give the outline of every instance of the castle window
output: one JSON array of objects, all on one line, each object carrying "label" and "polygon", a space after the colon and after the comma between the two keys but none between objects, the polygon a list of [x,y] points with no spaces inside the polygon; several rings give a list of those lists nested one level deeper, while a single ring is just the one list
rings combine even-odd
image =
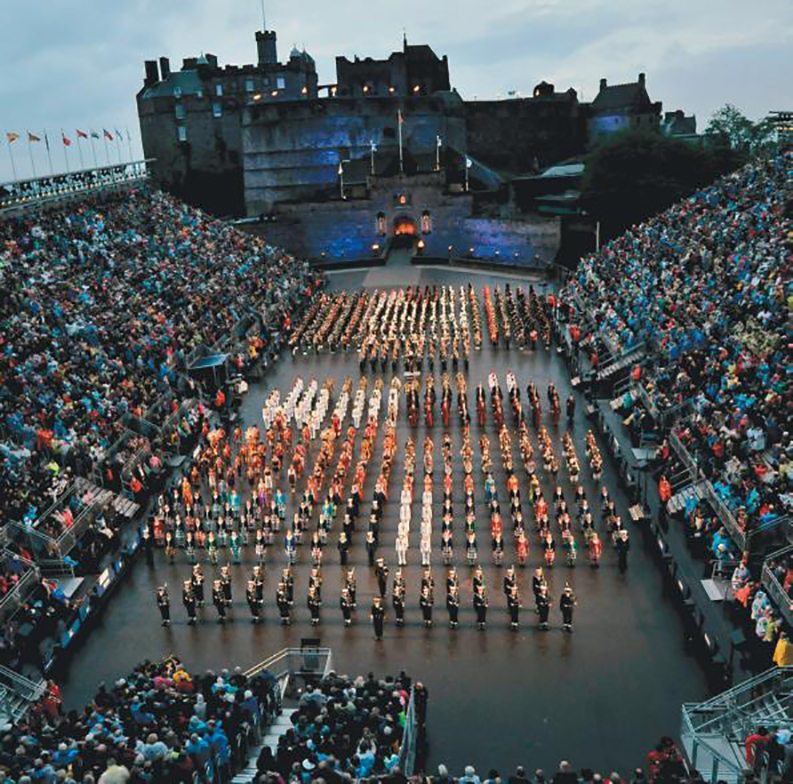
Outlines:
[{"label": "castle window", "polygon": [[248,92],[253,92],[254,90],[254,80],[252,79],[246,79],[245,82],[245,91]]},{"label": "castle window", "polygon": [[222,106],[220,102],[214,102],[212,105],[212,111],[213,117],[218,118],[222,117]]},{"label": "castle window", "polygon": [[431,215],[429,211],[425,210],[422,214],[421,219],[421,230],[422,234],[428,234],[432,232],[432,222]]},{"label": "castle window", "polygon": [[284,77],[277,77],[276,82],[277,89],[285,89],[286,85],[286,82]]},{"label": "castle window", "polygon": [[187,142],[187,128],[183,125],[178,125],[177,128],[177,137],[179,142]]},{"label": "castle window", "polygon": [[175,103],[175,116],[177,120],[184,120],[185,116],[185,109],[184,105],[180,103]]},{"label": "castle window", "polygon": [[173,89],[173,94],[176,99],[181,98],[182,94],[182,90],[180,86],[175,86]]},{"label": "castle window", "polygon": [[377,216],[376,225],[376,230],[379,235],[384,236],[386,233],[386,215],[382,212],[378,212]]},{"label": "castle window", "polygon": [[219,83],[215,85],[215,93],[217,97],[223,96],[223,85]]}]

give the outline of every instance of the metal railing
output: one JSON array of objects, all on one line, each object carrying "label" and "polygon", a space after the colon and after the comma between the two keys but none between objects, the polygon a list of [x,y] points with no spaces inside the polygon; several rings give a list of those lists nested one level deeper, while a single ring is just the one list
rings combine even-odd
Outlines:
[{"label": "metal railing", "polygon": [[[36,556],[37,561],[42,558],[64,558],[74,548],[93,522],[98,504],[97,499],[85,493],[79,493],[76,483],[72,483],[53,505],[32,524],[21,523],[17,521],[11,521],[9,525],[13,534],[27,544]],[[64,528],[56,537],[46,533],[41,528],[46,521],[63,510],[71,497],[76,495],[82,505],[74,517],[72,525]]]},{"label": "metal railing", "polygon": [[153,159],[146,159],[81,170],[75,172],[50,175],[33,179],[21,180],[0,184],[0,212],[36,205],[74,195],[82,194],[109,187],[133,183],[144,180],[148,177],[147,163]]},{"label": "metal railing", "polygon": [[692,483],[697,481],[699,477],[699,467],[696,459],[683,444],[678,435],[673,430],[669,435],[669,443],[670,447],[684,466],[689,472],[690,478]]},{"label": "metal railing", "polygon": [[39,584],[40,573],[36,566],[28,560],[10,551],[3,552],[3,557],[13,558],[22,562],[27,568],[16,583],[0,600],[0,618],[6,617],[22,605]]},{"label": "metal railing", "polygon": [[698,769],[707,780],[714,783],[718,780],[740,781],[746,767],[743,746],[746,736],[762,724],[769,727],[787,725],[793,713],[793,667],[772,668],[702,703],[687,703],[682,706],[681,725],[681,739],[691,766]]},{"label": "metal railing", "polygon": [[13,723],[18,722],[32,704],[40,699],[47,692],[47,686],[44,680],[34,681],[0,664],[0,713]]},{"label": "metal railing", "polygon": [[710,481],[706,481],[703,485],[703,499],[707,501],[711,506],[721,522],[727,530],[732,539],[741,550],[744,551],[749,547],[749,539],[745,531],[741,529],[735,517],[732,512],[718,495]]},{"label": "metal railing", "polygon": [[399,752],[399,764],[401,772],[408,777],[412,776],[414,772],[419,728],[416,718],[415,703],[415,687],[411,687],[409,702],[406,711],[406,717],[401,746]]},{"label": "metal railing", "polygon": [[771,599],[778,608],[789,625],[793,625],[793,602],[774,573],[771,567],[772,562],[786,561],[793,552],[793,545],[789,545],[771,554],[766,560],[763,565],[761,577],[761,581]]},{"label": "metal railing", "polygon": [[276,679],[286,676],[308,676],[323,678],[332,670],[332,649],[324,647],[303,646],[305,647],[289,647],[283,649],[248,669],[243,674],[247,677],[252,677],[265,670],[270,671]]}]

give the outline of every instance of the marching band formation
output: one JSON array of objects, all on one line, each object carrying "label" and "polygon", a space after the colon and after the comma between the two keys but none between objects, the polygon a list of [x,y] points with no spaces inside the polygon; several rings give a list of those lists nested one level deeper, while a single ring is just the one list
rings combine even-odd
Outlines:
[{"label": "marching band formation", "polygon": [[[253,624],[264,619],[266,569],[276,550],[284,552],[273,600],[282,624],[291,624],[295,609],[295,567],[303,550],[312,563],[305,596],[311,625],[322,623],[324,572],[335,548],[343,578],[338,604],[345,628],[355,623],[357,604],[356,568],[349,564],[351,547],[362,539],[378,589],[368,613],[377,639],[382,639],[389,598],[396,627],[404,626],[409,601],[404,568],[417,557],[410,552],[417,542],[422,575],[415,597],[424,627],[432,627],[435,596],[432,555],[439,551],[444,570],[449,629],[457,629],[462,596],[456,564],[464,563],[471,571],[473,608],[478,629],[485,629],[490,605],[483,567],[486,549],[495,568],[510,562],[504,573],[503,590],[509,629],[518,630],[522,605],[516,570],[526,566],[534,537],[547,570],[554,568],[558,554],[572,570],[582,547],[593,570],[599,567],[606,537],[616,549],[620,571],[626,570],[630,538],[606,486],[602,485],[596,511],[581,482],[582,467],[572,434],[576,398],[563,401],[552,383],[543,393],[531,380],[523,391],[515,373],[508,371],[504,390],[495,371],[475,388],[472,408],[465,374],[471,349],[482,346],[482,322],[477,296],[472,286],[456,290],[450,287],[321,295],[290,338],[294,352],[357,351],[362,372],[357,382],[345,377],[337,395],[335,381],[297,378],[285,395],[272,389],[262,405],[262,426],[204,429],[201,452],[179,484],[159,499],[151,528],[143,532],[148,556],[154,544],[163,545],[169,562],[184,558],[192,570],[181,590],[189,625],[195,624],[205,601],[204,565],[212,569],[211,596],[220,623],[225,623],[233,606],[231,565],[253,560],[245,595]],[[483,291],[485,325],[492,345],[530,347],[551,342],[547,303],[534,292],[506,287]],[[398,423],[405,420],[409,433],[402,446],[402,473],[397,526],[392,545],[396,565],[392,580],[387,562],[391,550],[381,531],[384,513],[392,498],[393,472],[398,450]],[[539,630],[548,629],[552,598],[542,567],[531,579]],[[585,452],[590,478],[600,485],[604,463],[592,431],[586,433]],[[558,600],[563,630],[572,631],[576,598],[568,582]],[[156,597],[164,625],[171,623],[167,586],[160,586]],[[367,377],[366,370],[395,369],[404,362],[404,378]],[[436,471],[434,430],[441,424],[441,466]],[[557,453],[550,431],[560,430],[563,408],[567,423]],[[496,481],[493,463],[495,451],[494,436],[505,483]],[[565,475],[575,494],[566,498],[559,475]],[[460,446],[453,445],[452,422],[459,422]],[[418,442],[413,432],[423,420],[426,436]],[[554,489],[548,498],[543,491],[541,477]],[[370,482],[374,485],[368,505],[363,492]],[[413,515],[416,495],[420,501],[418,522]],[[439,389],[433,371],[438,360],[440,373]],[[372,465],[377,445],[380,449],[379,465]],[[435,507],[442,490],[440,515]],[[514,446],[521,466],[514,465]]]}]

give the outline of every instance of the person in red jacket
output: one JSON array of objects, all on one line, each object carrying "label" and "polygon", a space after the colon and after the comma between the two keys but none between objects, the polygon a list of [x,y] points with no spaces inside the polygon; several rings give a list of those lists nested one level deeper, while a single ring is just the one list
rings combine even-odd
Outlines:
[{"label": "person in red jacket", "polygon": [[666,476],[662,475],[659,481],[658,486],[659,496],[662,503],[666,504],[672,496],[672,488],[670,483]]},{"label": "person in red jacket", "polygon": [[765,727],[759,727],[756,732],[749,735],[745,741],[745,747],[747,766],[754,768],[766,746],[771,741],[771,736]]}]

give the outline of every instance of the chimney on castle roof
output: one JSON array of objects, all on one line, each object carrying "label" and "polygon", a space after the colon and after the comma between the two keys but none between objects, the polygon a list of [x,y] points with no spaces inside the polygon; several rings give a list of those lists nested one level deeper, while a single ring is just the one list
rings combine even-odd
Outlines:
[{"label": "chimney on castle roof", "polygon": [[146,60],[144,64],[145,66],[145,73],[144,86],[151,86],[155,84],[159,81],[159,74],[158,65],[156,60]]},{"label": "chimney on castle roof", "polygon": [[640,87],[645,87],[645,83],[646,79],[644,71],[638,74],[638,83]]},{"label": "chimney on castle roof", "polygon": [[600,91],[603,91],[607,86],[607,79],[605,78],[601,78],[600,81]]},{"label": "chimney on castle roof", "polygon": [[159,59],[161,78],[163,81],[167,79],[171,75],[169,58],[162,55]]}]

